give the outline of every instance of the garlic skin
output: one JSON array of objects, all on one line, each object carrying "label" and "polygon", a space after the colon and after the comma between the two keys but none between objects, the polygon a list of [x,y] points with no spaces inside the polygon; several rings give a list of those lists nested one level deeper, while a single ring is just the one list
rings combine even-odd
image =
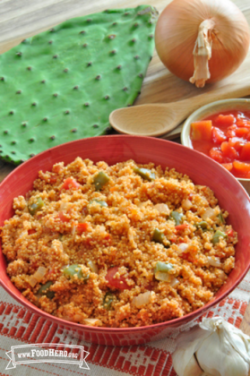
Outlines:
[{"label": "garlic skin", "polygon": [[173,366],[178,376],[248,376],[250,368],[250,337],[244,334],[243,332],[227,322],[221,316],[208,319],[203,319],[201,323],[192,328],[189,332],[183,332],[177,339],[177,347],[174,353],[172,354]]}]

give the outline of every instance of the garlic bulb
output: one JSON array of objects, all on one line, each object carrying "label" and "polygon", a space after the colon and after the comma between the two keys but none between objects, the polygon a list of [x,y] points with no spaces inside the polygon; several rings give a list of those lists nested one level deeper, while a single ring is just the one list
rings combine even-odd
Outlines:
[{"label": "garlic bulb", "polygon": [[173,366],[178,376],[245,376],[249,375],[250,367],[250,337],[226,321],[221,316],[208,319],[203,319],[201,323],[192,328],[189,332],[183,332],[177,339],[177,347],[175,351],[172,355],[173,362]]}]

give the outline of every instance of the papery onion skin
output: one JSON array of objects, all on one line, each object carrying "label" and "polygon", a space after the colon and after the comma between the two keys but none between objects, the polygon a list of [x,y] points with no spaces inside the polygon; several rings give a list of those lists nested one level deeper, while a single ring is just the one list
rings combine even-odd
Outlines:
[{"label": "papery onion skin", "polygon": [[156,25],[155,38],[156,50],[161,60],[168,69],[175,75],[184,80],[189,81],[194,73],[194,59],[193,52],[198,33],[199,25],[205,20],[210,19],[214,21],[214,26],[208,37],[212,39],[212,53],[208,65],[210,77],[206,82],[216,82],[228,76],[234,72],[244,60],[248,51],[250,39],[249,26],[244,16],[238,7],[229,0],[173,0],[163,11],[160,16]]}]

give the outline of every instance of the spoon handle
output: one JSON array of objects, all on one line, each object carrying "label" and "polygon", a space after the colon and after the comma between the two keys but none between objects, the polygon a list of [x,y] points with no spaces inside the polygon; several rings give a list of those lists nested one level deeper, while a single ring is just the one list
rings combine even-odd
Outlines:
[{"label": "spoon handle", "polygon": [[175,103],[178,104],[178,107],[183,109],[180,115],[181,119],[180,121],[184,120],[184,119],[194,111],[202,106],[215,101],[225,99],[244,97],[245,96],[250,95],[250,84],[247,79],[245,82],[239,82],[233,85],[233,87],[229,86],[230,87],[224,86],[216,89],[216,91],[211,92],[207,92],[194,97],[183,100]]}]

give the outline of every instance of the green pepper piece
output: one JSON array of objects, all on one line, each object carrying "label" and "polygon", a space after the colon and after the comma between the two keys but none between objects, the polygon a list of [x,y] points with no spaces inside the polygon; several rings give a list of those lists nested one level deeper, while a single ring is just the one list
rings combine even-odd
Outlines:
[{"label": "green pepper piece", "polygon": [[106,174],[105,172],[101,171],[94,177],[94,181],[95,189],[96,190],[98,191],[102,189],[105,184],[107,184],[110,179]]},{"label": "green pepper piece", "polygon": [[31,215],[35,215],[37,211],[39,211],[44,205],[44,203],[42,199],[40,198],[42,197],[38,197],[36,200],[36,202],[28,206],[29,210],[29,211]]},{"label": "green pepper piece", "polygon": [[46,295],[49,299],[53,299],[55,295],[54,291],[50,291],[49,289],[52,284],[53,286],[53,282],[51,281],[49,281],[47,282],[39,288],[38,293],[38,295]]},{"label": "green pepper piece", "polygon": [[201,228],[204,232],[205,229],[206,231],[208,227],[208,223],[206,221],[202,221],[198,223],[196,223],[197,228]]},{"label": "green pepper piece", "polygon": [[226,238],[227,235],[223,232],[219,230],[217,230],[214,235],[212,239],[213,244],[214,244],[218,243],[221,237],[224,238]]},{"label": "green pepper piece", "polygon": [[108,207],[108,205],[105,201],[96,199],[93,199],[89,201],[89,204],[92,204],[94,202],[98,203],[101,207]]},{"label": "green pepper piece", "polygon": [[179,225],[182,221],[183,214],[179,212],[175,211],[172,211],[170,215],[170,217],[172,217],[175,221],[176,225]]},{"label": "green pepper piece", "polygon": [[89,278],[89,274],[85,275],[82,272],[80,265],[76,264],[73,264],[66,267],[63,269],[63,274],[67,277],[69,278],[74,276],[76,274],[78,279],[82,279],[86,282]]},{"label": "green pepper piece", "polygon": [[221,224],[225,224],[225,220],[222,214],[222,212],[220,212],[217,217],[218,217],[219,220]]},{"label": "green pepper piece", "polygon": [[112,304],[115,299],[115,295],[109,292],[107,292],[104,297],[103,302],[103,306],[106,310],[110,310],[112,308]]},{"label": "green pepper piece", "polygon": [[172,268],[173,270],[173,265],[170,263],[166,263],[158,261],[156,264],[156,266],[154,270],[155,273],[160,272],[168,273]]},{"label": "green pepper piece", "polygon": [[163,243],[163,241],[165,237],[163,233],[157,228],[155,228],[154,231],[153,235],[152,240],[159,243]]},{"label": "green pepper piece", "polygon": [[155,180],[156,176],[155,175],[151,170],[143,168],[135,167],[134,170],[134,172],[141,176],[144,179],[150,181]]}]

